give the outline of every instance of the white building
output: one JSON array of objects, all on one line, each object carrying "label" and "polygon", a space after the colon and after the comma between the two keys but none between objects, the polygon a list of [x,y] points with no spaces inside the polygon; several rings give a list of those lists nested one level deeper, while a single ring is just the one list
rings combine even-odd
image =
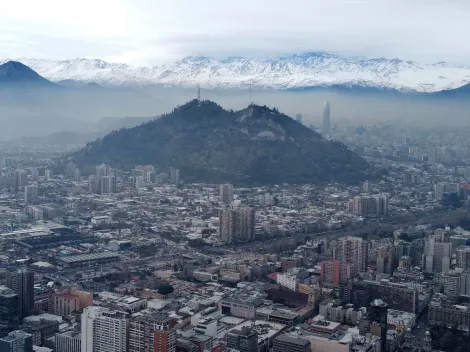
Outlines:
[{"label": "white building", "polygon": [[125,313],[111,310],[106,308],[92,306],[84,309],[81,318],[81,352],[126,352],[128,339],[128,321]]},{"label": "white building", "polygon": [[219,200],[224,203],[229,204],[233,201],[233,185],[229,184],[222,184],[220,187],[220,189]]},{"label": "white building", "polygon": [[281,286],[289,289],[293,291],[295,291],[297,287],[297,275],[293,273],[279,273],[277,276],[277,284]]},{"label": "white building", "polygon": [[55,350],[61,352],[81,352],[81,337],[80,333],[73,331],[69,331],[62,333],[55,333]]}]

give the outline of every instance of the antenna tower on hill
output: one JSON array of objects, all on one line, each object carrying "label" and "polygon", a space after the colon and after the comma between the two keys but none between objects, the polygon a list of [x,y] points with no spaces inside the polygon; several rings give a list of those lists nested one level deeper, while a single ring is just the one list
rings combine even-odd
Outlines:
[{"label": "antenna tower on hill", "polygon": [[198,84],[197,95],[197,100],[200,101],[201,99],[201,92],[200,87]]}]

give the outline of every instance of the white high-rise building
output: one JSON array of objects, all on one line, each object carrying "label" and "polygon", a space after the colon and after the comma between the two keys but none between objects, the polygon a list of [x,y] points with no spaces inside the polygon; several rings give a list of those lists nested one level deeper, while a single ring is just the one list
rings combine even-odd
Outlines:
[{"label": "white high-rise building", "polygon": [[81,352],[126,352],[128,344],[128,323],[127,314],[102,307],[91,306],[84,309],[81,318]]},{"label": "white high-rise building", "polygon": [[45,172],[45,179],[48,180],[53,179],[54,175],[53,177],[53,171],[50,169],[46,169]]},{"label": "white high-rise building", "polygon": [[329,102],[325,102],[323,108],[323,115],[322,113],[323,119],[323,135],[326,139],[327,138],[329,137],[331,132],[330,123],[330,104]]},{"label": "white high-rise building", "polygon": [[37,202],[38,196],[38,186],[35,184],[31,185],[29,185],[25,186],[24,197],[26,205],[27,204],[33,204]]},{"label": "white high-rise building", "polygon": [[233,185],[229,184],[223,184],[220,186],[220,190],[219,199],[220,201],[226,204],[230,204],[233,200]]}]

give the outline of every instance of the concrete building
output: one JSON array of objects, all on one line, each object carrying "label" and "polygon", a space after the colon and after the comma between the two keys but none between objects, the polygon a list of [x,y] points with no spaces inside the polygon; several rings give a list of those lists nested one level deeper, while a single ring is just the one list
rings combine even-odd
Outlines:
[{"label": "concrete building", "polygon": [[381,341],[381,351],[386,351],[386,347],[388,326],[388,305],[383,300],[379,299],[373,300],[368,308],[369,321],[370,325],[370,332],[374,335],[380,337]]},{"label": "concrete building", "polygon": [[230,331],[230,332],[226,334],[227,347],[233,349],[237,350],[241,352],[258,352],[258,335],[256,331],[251,329],[247,327],[243,327],[240,330],[234,329]]},{"label": "concrete building", "polygon": [[219,200],[224,203],[227,204],[231,204],[233,200],[233,185],[229,184],[222,184],[221,186],[220,184],[220,189]]},{"label": "concrete building", "polygon": [[62,333],[56,333],[54,339],[55,350],[58,352],[81,352],[81,333],[74,331],[69,331]]},{"label": "concrete building", "polygon": [[342,264],[350,264],[355,265],[359,271],[365,271],[369,261],[368,256],[368,243],[361,238],[357,237],[347,236],[348,237],[343,237],[338,240],[336,251],[334,259],[340,260]]},{"label": "concrete building", "polygon": [[291,273],[287,272],[288,273],[279,273],[277,276],[277,284],[290,290],[295,291],[296,291],[298,280],[297,276],[295,273]]},{"label": "concrete building", "polygon": [[14,186],[15,190],[19,191],[20,190],[27,185],[28,182],[27,171],[23,169],[16,169],[14,173]]},{"label": "concrete building", "polygon": [[255,230],[255,210],[247,207],[246,208],[230,209],[221,209],[219,212],[219,232],[220,240],[227,243],[241,242],[254,240]]},{"label": "concrete building", "polygon": [[170,180],[172,184],[176,184],[179,183],[180,177],[180,170],[172,167],[171,169],[170,167]]},{"label": "concrete building", "polygon": [[340,281],[341,266],[341,262],[338,260],[331,260],[327,261],[322,261],[320,264],[321,269],[320,276],[322,283],[334,286],[338,286]]},{"label": "concrete building", "polygon": [[10,288],[18,295],[19,301],[19,309],[20,319],[30,315],[34,307],[34,272],[24,269],[20,269],[13,272],[7,272],[6,282],[6,286]]},{"label": "concrete building", "polygon": [[470,269],[470,247],[465,246],[461,246],[457,248],[456,248],[455,252],[456,256],[456,267],[466,269]]},{"label": "concrete building", "polygon": [[440,235],[432,235],[425,240],[425,247],[423,257],[423,271],[430,273],[444,273],[448,271],[450,267],[450,261],[452,249],[452,244],[444,242],[444,237]]},{"label": "concrete building", "polygon": [[80,299],[69,292],[59,292],[51,294],[51,309],[52,313],[58,315],[63,316],[67,316],[73,314],[71,313],[80,310],[79,300]]},{"label": "concrete building", "polygon": [[453,327],[454,325],[458,329],[464,331],[469,331],[470,323],[470,311],[469,306],[463,305],[456,305],[442,304],[438,302],[433,301],[429,304],[428,311],[428,320],[430,325],[436,325]]},{"label": "concrete building", "polygon": [[18,294],[13,290],[5,286],[0,285],[0,336],[5,336],[10,332],[14,330],[18,329],[20,322],[20,303]]},{"label": "concrete building", "polygon": [[150,314],[136,315],[130,319],[129,330],[129,352],[176,352],[176,331],[173,327],[173,324],[167,315],[159,313]]},{"label": "concrete building", "polygon": [[447,183],[443,182],[445,183],[439,183],[434,186],[434,192],[435,198],[439,201],[443,199],[445,193],[459,193],[460,185],[457,183]]},{"label": "concrete building", "polygon": [[275,338],[273,344],[273,352],[311,352],[311,343],[308,339],[296,338],[284,334]]},{"label": "concrete building", "polygon": [[0,339],[0,352],[33,352],[33,346],[32,335],[23,331],[19,330],[14,330],[16,331],[11,332],[6,336]]},{"label": "concrete building", "polygon": [[128,323],[127,314],[120,312],[111,310],[106,308],[92,306],[84,309],[81,318],[81,352],[93,352],[97,351],[108,352],[126,352],[128,347]]},{"label": "concrete building", "polygon": [[34,204],[37,202],[38,198],[38,188],[37,184],[32,184],[34,185],[29,185],[25,186],[24,195],[24,199],[26,204]]}]

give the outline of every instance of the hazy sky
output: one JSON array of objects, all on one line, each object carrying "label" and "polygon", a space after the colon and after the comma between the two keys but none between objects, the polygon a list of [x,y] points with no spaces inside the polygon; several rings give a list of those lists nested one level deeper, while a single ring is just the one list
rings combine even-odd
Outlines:
[{"label": "hazy sky", "polygon": [[466,45],[470,34],[470,0],[79,0],[4,0],[0,7],[0,57],[6,58],[29,57],[52,58],[98,57],[106,60],[141,65],[158,64],[175,60],[187,55],[267,57],[312,51],[325,51],[345,55],[398,57],[423,62],[445,61],[470,65],[470,46]]}]

